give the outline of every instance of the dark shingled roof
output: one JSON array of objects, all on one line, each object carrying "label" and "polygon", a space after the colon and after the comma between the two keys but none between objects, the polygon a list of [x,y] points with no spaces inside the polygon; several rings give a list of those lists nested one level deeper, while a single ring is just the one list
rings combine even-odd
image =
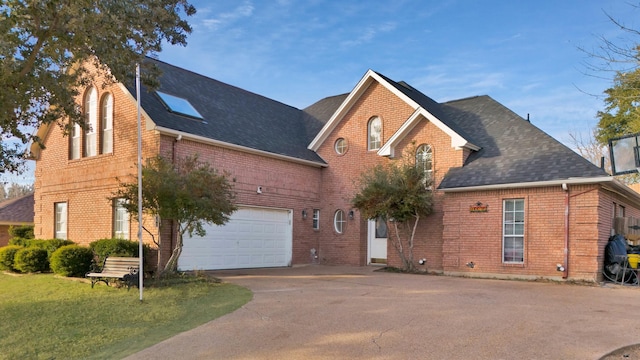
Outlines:
[{"label": "dark shingled roof", "polygon": [[[148,92],[144,86],[141,90],[141,106],[157,126],[249,148],[319,163],[324,163],[318,154],[306,148],[309,142],[315,135],[314,130],[323,127],[312,117],[307,115],[301,110],[250,92],[166,63],[150,58],[146,58],[161,70],[159,91],[186,99],[203,116],[203,120],[192,118],[169,111],[154,92]],[[128,84],[129,91],[135,96],[135,88]]]},{"label": "dark shingled roof", "polygon": [[441,104],[443,113],[449,122],[464,130],[465,138],[482,149],[472,153],[462,167],[450,169],[440,185],[440,189],[489,185],[547,181],[609,176],[606,172],[573,151],[532,124],[488,96],[480,96],[448,102]]},{"label": "dark shingled roof", "polygon": [[24,196],[0,202],[0,224],[24,223],[33,224],[34,222],[34,197],[33,193]]}]

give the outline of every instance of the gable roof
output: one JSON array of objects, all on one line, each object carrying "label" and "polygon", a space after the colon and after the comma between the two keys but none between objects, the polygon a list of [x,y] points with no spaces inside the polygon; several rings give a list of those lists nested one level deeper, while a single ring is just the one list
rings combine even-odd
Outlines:
[{"label": "gable roof", "polygon": [[[202,119],[196,119],[170,111],[154,91],[149,92],[145,87],[141,87],[141,105],[145,113],[152,120],[151,128],[175,136],[182,135],[196,140],[258,153],[306,163],[318,166],[326,166],[323,160],[314,152],[306,148],[312,131],[322,125],[318,120],[298,109],[273,100],[184,69],[148,57],[146,61],[154,63],[162,72],[159,81],[158,91],[185,99],[202,115]],[[135,88],[128,83],[126,90],[135,97]]]},{"label": "gable roof", "polygon": [[479,96],[470,98],[443,103],[441,108],[445,117],[470,136],[473,142],[481,147],[480,151],[472,152],[462,167],[449,169],[439,187],[441,189],[479,187],[488,185],[523,184],[540,182],[597,179],[609,177],[607,173],[504,106],[488,96]]},{"label": "gable roof", "polygon": [[32,193],[24,196],[0,202],[0,224],[5,225],[32,224],[34,223],[34,194]]},{"label": "gable roof", "polygon": [[[308,148],[312,150],[317,151],[321,145],[340,122],[360,97],[372,83],[376,82],[383,86],[392,93],[405,102],[417,112],[432,122],[439,128],[450,136],[452,146],[458,148],[467,147],[473,149],[478,148],[467,140],[462,133],[457,131],[441,120],[439,104],[420,92],[416,90],[404,83],[397,83],[382,75],[372,70],[368,70],[355,87],[347,96],[324,126],[309,145]],[[409,121],[401,130],[407,133],[415,126],[418,117],[412,116],[413,121]],[[385,156],[393,155],[393,149],[388,149],[383,147],[379,154]]]}]

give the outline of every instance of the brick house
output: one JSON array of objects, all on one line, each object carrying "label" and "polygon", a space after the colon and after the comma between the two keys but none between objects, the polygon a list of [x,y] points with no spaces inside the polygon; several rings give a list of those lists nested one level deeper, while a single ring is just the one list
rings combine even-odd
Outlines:
[{"label": "brick house", "polygon": [[33,193],[0,202],[0,247],[8,245],[10,238],[9,229],[11,226],[34,225],[34,196]]},{"label": "brick house", "polygon": [[[399,265],[399,260],[387,242],[385,221],[363,219],[349,203],[356,189],[353,182],[366,167],[396,159],[407,149],[415,148],[416,162],[434,179],[435,212],[421,222],[415,255],[426,260],[426,270],[458,275],[527,278],[541,277],[597,280],[602,266],[604,247],[611,232],[615,215],[640,216],[640,195],[595,166],[488,96],[478,96],[439,104],[404,82],[396,82],[370,69],[349,93],[326,98],[301,110],[159,61],[150,59],[163,71],[158,91],[141,90],[144,158],[159,154],[174,161],[194,152],[220,170],[228,171],[233,178],[239,209],[225,226],[208,226],[206,236],[188,238],[178,266],[184,270],[285,266],[310,263],[365,265],[376,263]],[[124,84],[87,87],[79,101],[86,111],[91,131],[76,130],[66,138],[57,126],[38,129],[47,149],[33,149],[36,165],[35,202],[35,237],[65,237],[83,244],[114,235],[133,239],[137,226],[115,201],[106,200],[117,187],[117,180],[134,176],[137,146],[135,89]],[[161,252],[166,260],[175,240],[173,224],[145,219],[143,224],[155,236],[162,234]],[[151,241],[151,236],[145,232],[144,241]]]}]

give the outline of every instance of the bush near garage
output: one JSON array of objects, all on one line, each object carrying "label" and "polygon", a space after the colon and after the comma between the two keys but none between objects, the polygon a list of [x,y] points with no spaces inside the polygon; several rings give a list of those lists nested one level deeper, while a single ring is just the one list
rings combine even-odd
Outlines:
[{"label": "bush near garage", "polygon": [[51,270],[56,274],[67,277],[82,277],[91,270],[94,258],[93,251],[89,248],[73,244],[60,247],[51,255],[50,262]]},{"label": "bush near garage", "polygon": [[15,253],[14,262],[14,269],[24,273],[47,272],[49,271],[49,263],[47,250],[36,247],[27,247],[19,250]]},{"label": "bush near garage", "polygon": [[14,261],[15,255],[19,250],[23,249],[23,247],[18,245],[9,245],[0,248],[0,270],[15,271],[14,265]]},{"label": "bush near garage", "polygon": [[[98,271],[100,270],[106,258],[110,256],[129,257],[139,257],[139,244],[137,241],[115,238],[109,238],[107,239],[100,239],[89,244],[90,249],[92,250],[96,257],[95,261],[99,268]],[[144,255],[146,255],[149,249],[148,245],[144,244]]]}]

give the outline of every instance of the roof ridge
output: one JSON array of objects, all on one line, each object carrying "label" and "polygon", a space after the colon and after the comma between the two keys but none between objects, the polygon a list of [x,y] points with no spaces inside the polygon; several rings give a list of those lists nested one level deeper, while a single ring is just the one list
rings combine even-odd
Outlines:
[{"label": "roof ridge", "polygon": [[30,192],[30,193],[17,197],[8,199],[4,199],[6,200],[0,202],[0,209],[1,209],[18,201],[28,197],[34,195],[34,192]]}]

